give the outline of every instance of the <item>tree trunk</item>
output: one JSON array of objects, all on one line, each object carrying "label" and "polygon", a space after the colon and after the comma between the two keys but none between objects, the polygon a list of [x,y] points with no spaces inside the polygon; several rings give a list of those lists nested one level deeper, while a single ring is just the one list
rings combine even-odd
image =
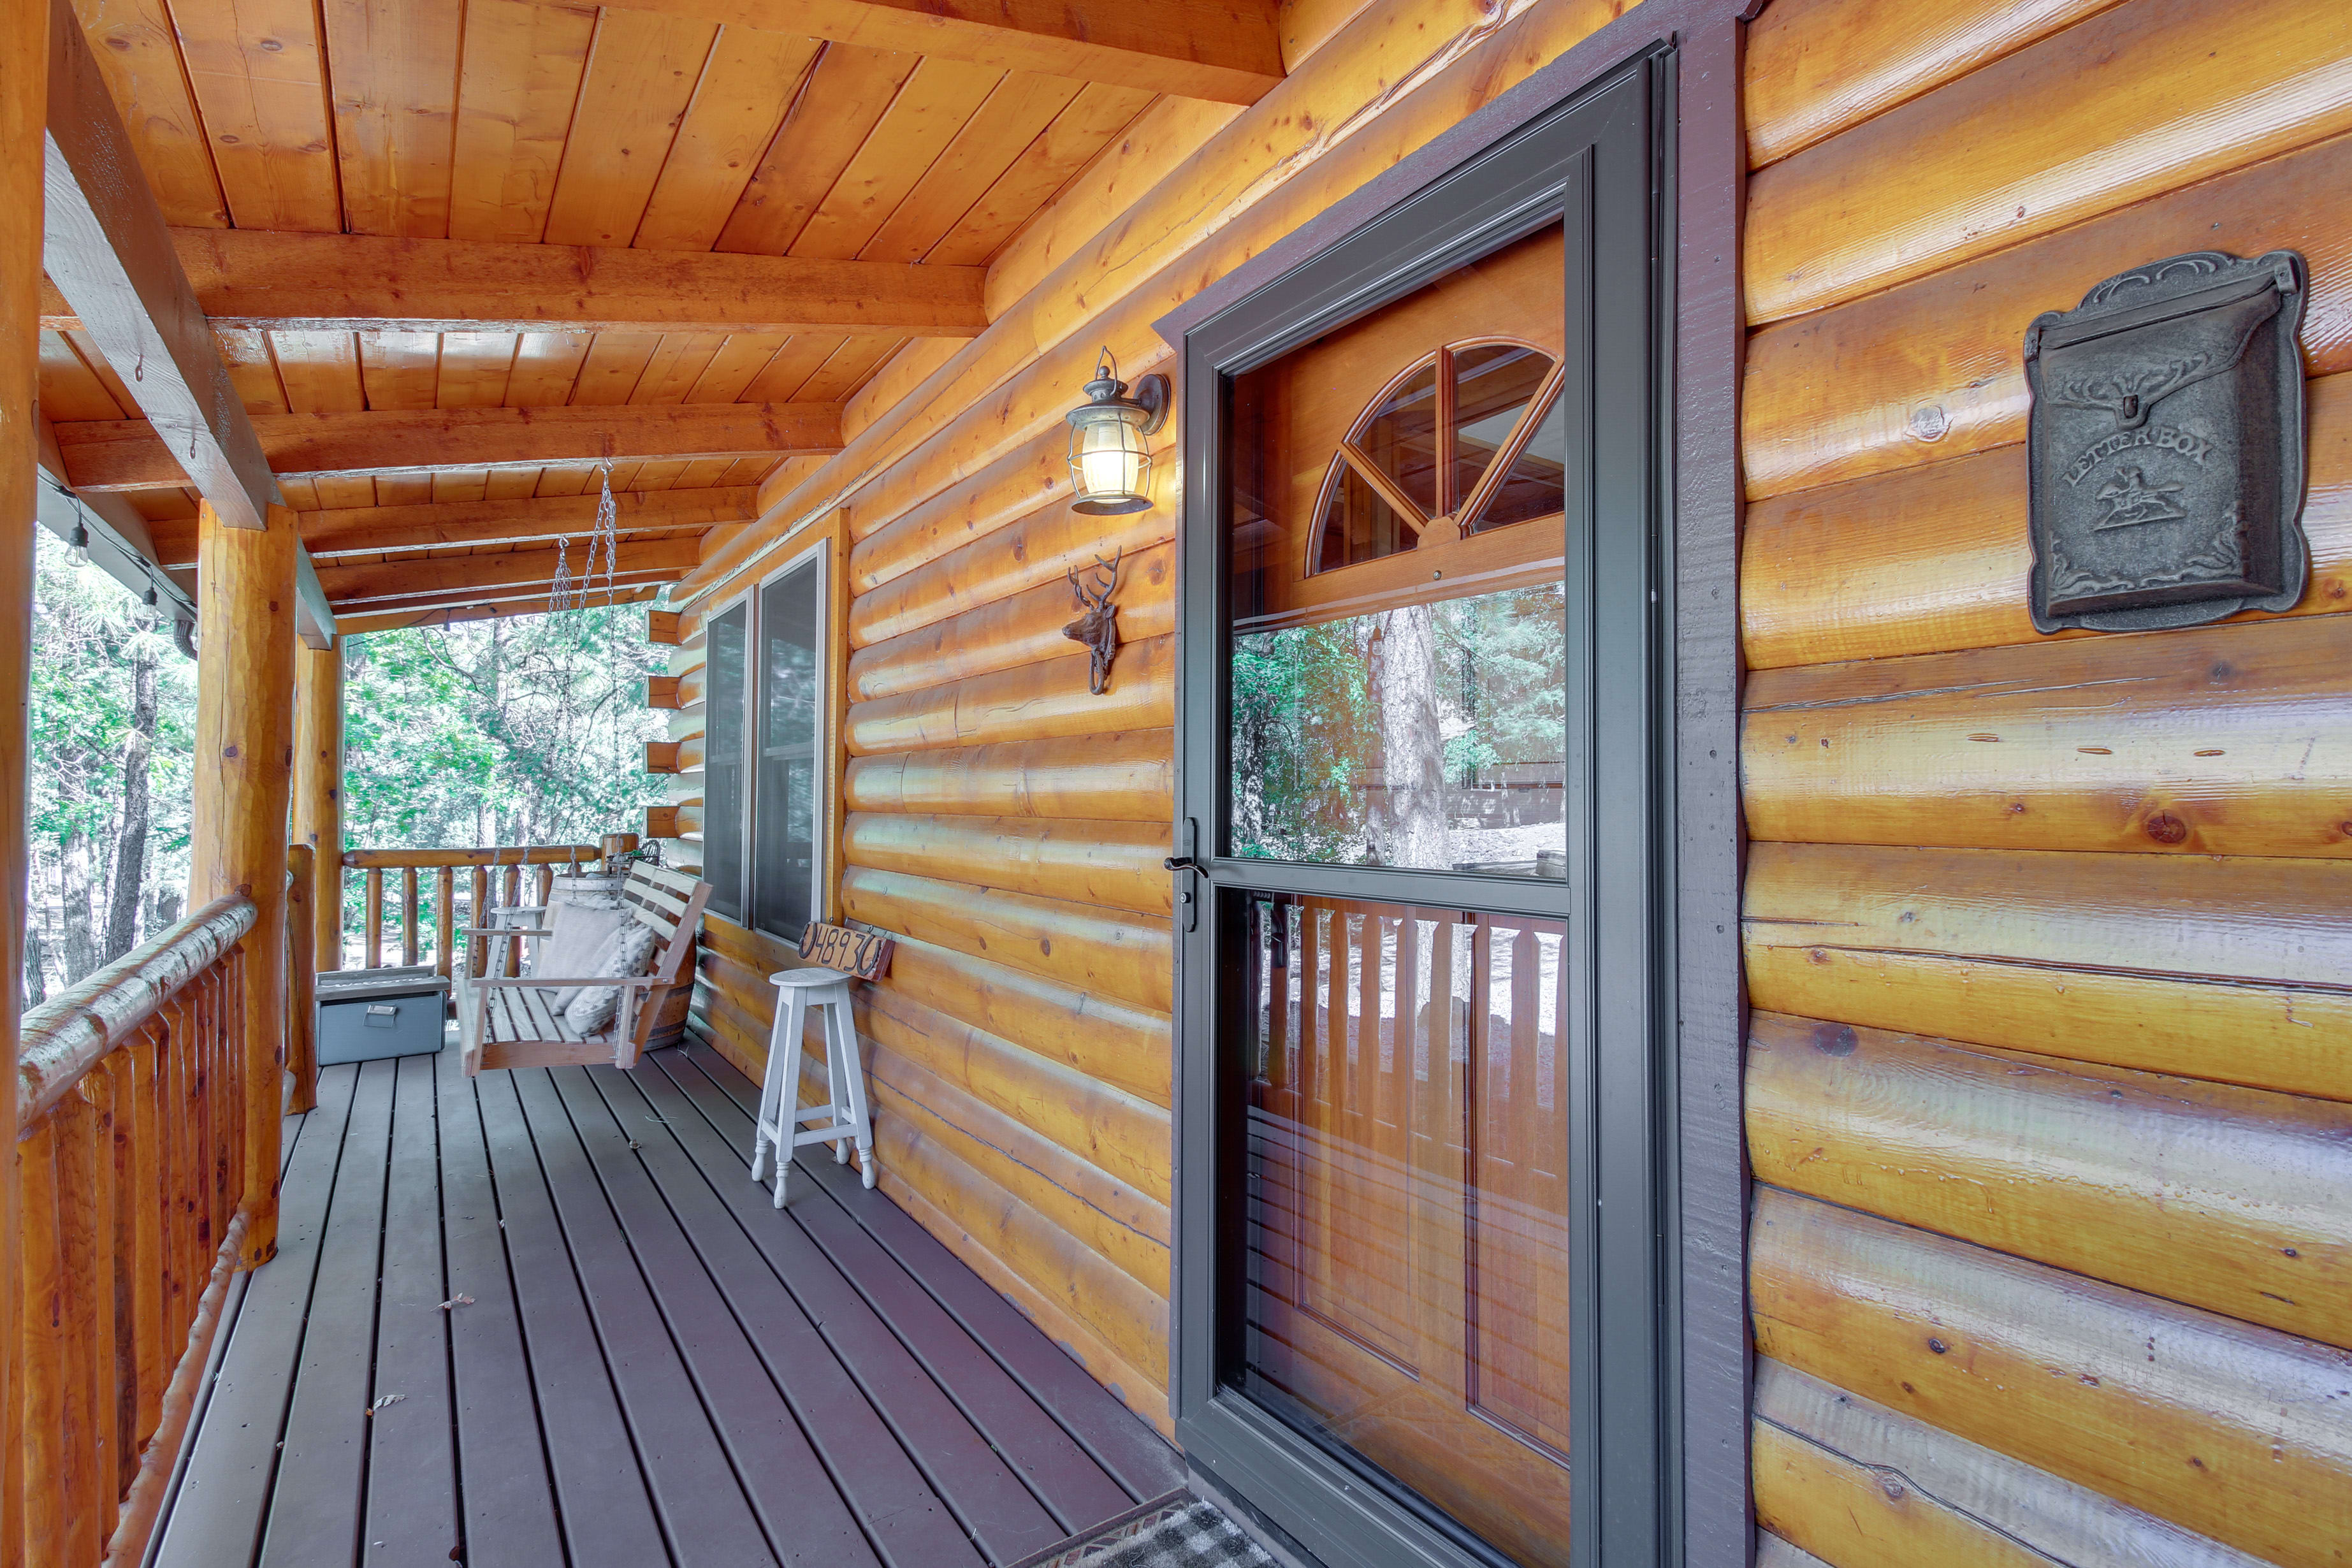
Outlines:
[{"label": "tree trunk", "polygon": [[92,858],[89,836],[78,826],[61,836],[58,858],[64,973],[67,984],[78,983],[97,968],[98,952],[90,909]]},{"label": "tree trunk", "polygon": [[1438,651],[1433,610],[1424,605],[1388,611],[1375,636],[1371,651],[1372,677],[1380,715],[1381,801],[1375,810],[1381,862],[1391,866],[1441,869],[1450,865],[1444,794],[1444,741],[1436,686]]},{"label": "tree trunk", "polygon": [[111,962],[129,952],[138,942],[138,919],[145,879],[150,813],[149,759],[159,717],[155,660],[142,640],[132,658],[132,707],[131,731],[125,739],[122,757],[123,803],[104,945],[104,962]]},{"label": "tree trunk", "polygon": [[27,1007],[38,1005],[47,999],[47,949],[44,936],[37,926],[28,926],[26,935],[25,956],[25,971],[26,1000]]},{"label": "tree trunk", "polygon": [[177,922],[181,919],[184,900],[181,889],[169,885],[161,885],[156,888],[148,899],[146,930],[151,936],[160,933]]}]

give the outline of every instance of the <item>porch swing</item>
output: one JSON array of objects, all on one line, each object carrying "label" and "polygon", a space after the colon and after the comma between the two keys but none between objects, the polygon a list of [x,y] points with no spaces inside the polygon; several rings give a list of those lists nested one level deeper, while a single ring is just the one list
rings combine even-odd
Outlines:
[{"label": "porch swing", "polygon": [[[644,1053],[680,1035],[694,978],[691,960],[710,887],[676,869],[640,860],[626,874],[606,921],[594,919],[607,910],[579,904],[500,910],[501,915],[540,914],[537,923],[476,924],[462,931],[469,950],[485,956],[479,973],[467,965],[453,973],[465,1071],[607,1062],[625,1069]],[[558,563],[548,608],[551,615],[586,608],[593,594],[599,550],[604,557],[606,607],[617,602],[617,517],[607,467],[584,571],[575,582],[568,566],[568,540],[558,539]],[[527,939],[543,940],[542,962],[518,963],[519,947]],[[540,972],[571,967],[585,972],[572,977]],[[581,881],[575,860],[571,881]]]}]

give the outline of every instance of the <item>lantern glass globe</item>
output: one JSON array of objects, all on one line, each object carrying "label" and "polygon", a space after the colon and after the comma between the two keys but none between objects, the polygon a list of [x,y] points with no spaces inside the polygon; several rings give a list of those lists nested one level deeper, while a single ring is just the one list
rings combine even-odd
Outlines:
[{"label": "lantern glass globe", "polygon": [[1094,379],[1087,384],[1087,400],[1066,416],[1071,430],[1067,457],[1074,494],[1073,510],[1082,514],[1112,515],[1139,511],[1151,506],[1148,489],[1151,462],[1147,438],[1163,424],[1168,400],[1168,378],[1156,374],[1145,378],[1131,397],[1106,353]]}]

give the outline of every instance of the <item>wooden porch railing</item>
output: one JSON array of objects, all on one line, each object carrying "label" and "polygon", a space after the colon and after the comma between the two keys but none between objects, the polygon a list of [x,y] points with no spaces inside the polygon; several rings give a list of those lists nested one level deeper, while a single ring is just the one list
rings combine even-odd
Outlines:
[{"label": "wooden porch railing", "polygon": [[11,1495],[0,1495],[0,1515],[21,1532],[0,1554],[32,1565],[129,1567],[142,1559],[185,1432],[239,1247],[246,1114],[241,1078],[243,937],[255,926],[256,904],[235,894],[214,902],[33,1012],[23,1022],[19,1061],[21,1233],[10,1282],[19,1292],[24,1340],[15,1395],[4,1421]]},{"label": "wooden porch railing", "polygon": [[[365,968],[383,967],[388,939],[397,938],[400,964],[416,965],[425,949],[421,918],[423,874],[432,873],[434,967],[444,977],[451,973],[454,934],[462,926],[486,926],[492,910],[530,903],[545,905],[559,867],[598,868],[604,851],[596,845],[558,845],[459,849],[352,849],[341,856],[343,868],[362,871]],[[467,917],[461,923],[457,917],[460,873],[467,877]],[[387,879],[397,874],[395,919],[387,921]],[[522,898],[524,868],[532,869],[532,899]],[[340,968],[341,953],[317,955]],[[478,942],[471,956],[474,965],[482,962]]]}]

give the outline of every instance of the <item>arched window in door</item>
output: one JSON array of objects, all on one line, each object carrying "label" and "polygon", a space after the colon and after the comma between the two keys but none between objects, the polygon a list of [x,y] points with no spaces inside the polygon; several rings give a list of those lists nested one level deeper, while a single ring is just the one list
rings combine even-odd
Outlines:
[{"label": "arched window in door", "polygon": [[1561,513],[1565,490],[1565,430],[1559,401],[1560,369],[1551,355],[1526,342],[1487,337],[1444,345],[1391,380],[1370,402],[1330,459],[1308,541],[1307,571],[1323,573],[1397,554],[1451,544],[1484,531]]}]

